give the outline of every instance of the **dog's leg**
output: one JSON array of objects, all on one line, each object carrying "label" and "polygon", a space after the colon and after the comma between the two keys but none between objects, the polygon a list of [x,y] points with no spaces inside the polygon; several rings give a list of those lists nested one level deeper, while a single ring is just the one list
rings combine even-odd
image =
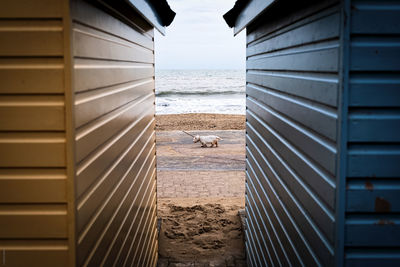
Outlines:
[{"label": "dog's leg", "polygon": [[218,147],[218,141],[216,139],[215,142],[216,147]]}]

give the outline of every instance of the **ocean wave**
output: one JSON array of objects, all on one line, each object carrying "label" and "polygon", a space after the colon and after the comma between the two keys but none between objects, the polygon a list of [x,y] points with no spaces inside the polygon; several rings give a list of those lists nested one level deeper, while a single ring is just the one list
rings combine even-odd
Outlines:
[{"label": "ocean wave", "polygon": [[246,92],[244,91],[179,91],[164,91],[160,92],[156,92],[156,96],[170,96],[179,95],[183,96],[188,95],[186,96],[195,95],[207,96],[214,95],[232,95],[243,94]]}]

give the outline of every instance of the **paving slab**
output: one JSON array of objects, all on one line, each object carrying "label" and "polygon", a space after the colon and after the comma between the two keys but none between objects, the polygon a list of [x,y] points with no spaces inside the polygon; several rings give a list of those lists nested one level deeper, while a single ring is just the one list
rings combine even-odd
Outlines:
[{"label": "paving slab", "polygon": [[232,131],[222,130],[220,131],[193,131],[188,133],[194,134],[207,135],[216,135],[223,138],[218,147],[208,148],[203,148],[197,143],[193,143],[192,138],[181,131],[167,131],[157,132],[156,136],[157,148],[157,192],[159,198],[176,198],[217,197],[239,197],[244,196],[245,166],[245,131],[241,130],[234,130]]}]

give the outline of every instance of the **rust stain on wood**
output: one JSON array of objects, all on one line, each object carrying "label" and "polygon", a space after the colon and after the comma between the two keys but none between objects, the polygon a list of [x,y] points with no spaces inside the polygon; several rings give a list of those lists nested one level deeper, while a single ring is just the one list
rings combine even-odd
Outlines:
[{"label": "rust stain on wood", "polygon": [[391,204],[388,201],[381,197],[377,197],[375,200],[375,211],[378,212],[390,212],[391,208]]},{"label": "rust stain on wood", "polygon": [[372,191],[374,188],[373,184],[369,181],[366,181],[365,184],[365,188],[370,191]]}]

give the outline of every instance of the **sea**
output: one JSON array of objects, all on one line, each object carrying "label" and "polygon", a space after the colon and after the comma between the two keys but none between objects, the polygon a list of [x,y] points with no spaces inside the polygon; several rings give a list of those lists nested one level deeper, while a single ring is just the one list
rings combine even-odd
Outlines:
[{"label": "sea", "polygon": [[245,70],[156,70],[155,80],[156,94],[156,114],[171,114],[194,113],[244,114],[245,114]]}]

